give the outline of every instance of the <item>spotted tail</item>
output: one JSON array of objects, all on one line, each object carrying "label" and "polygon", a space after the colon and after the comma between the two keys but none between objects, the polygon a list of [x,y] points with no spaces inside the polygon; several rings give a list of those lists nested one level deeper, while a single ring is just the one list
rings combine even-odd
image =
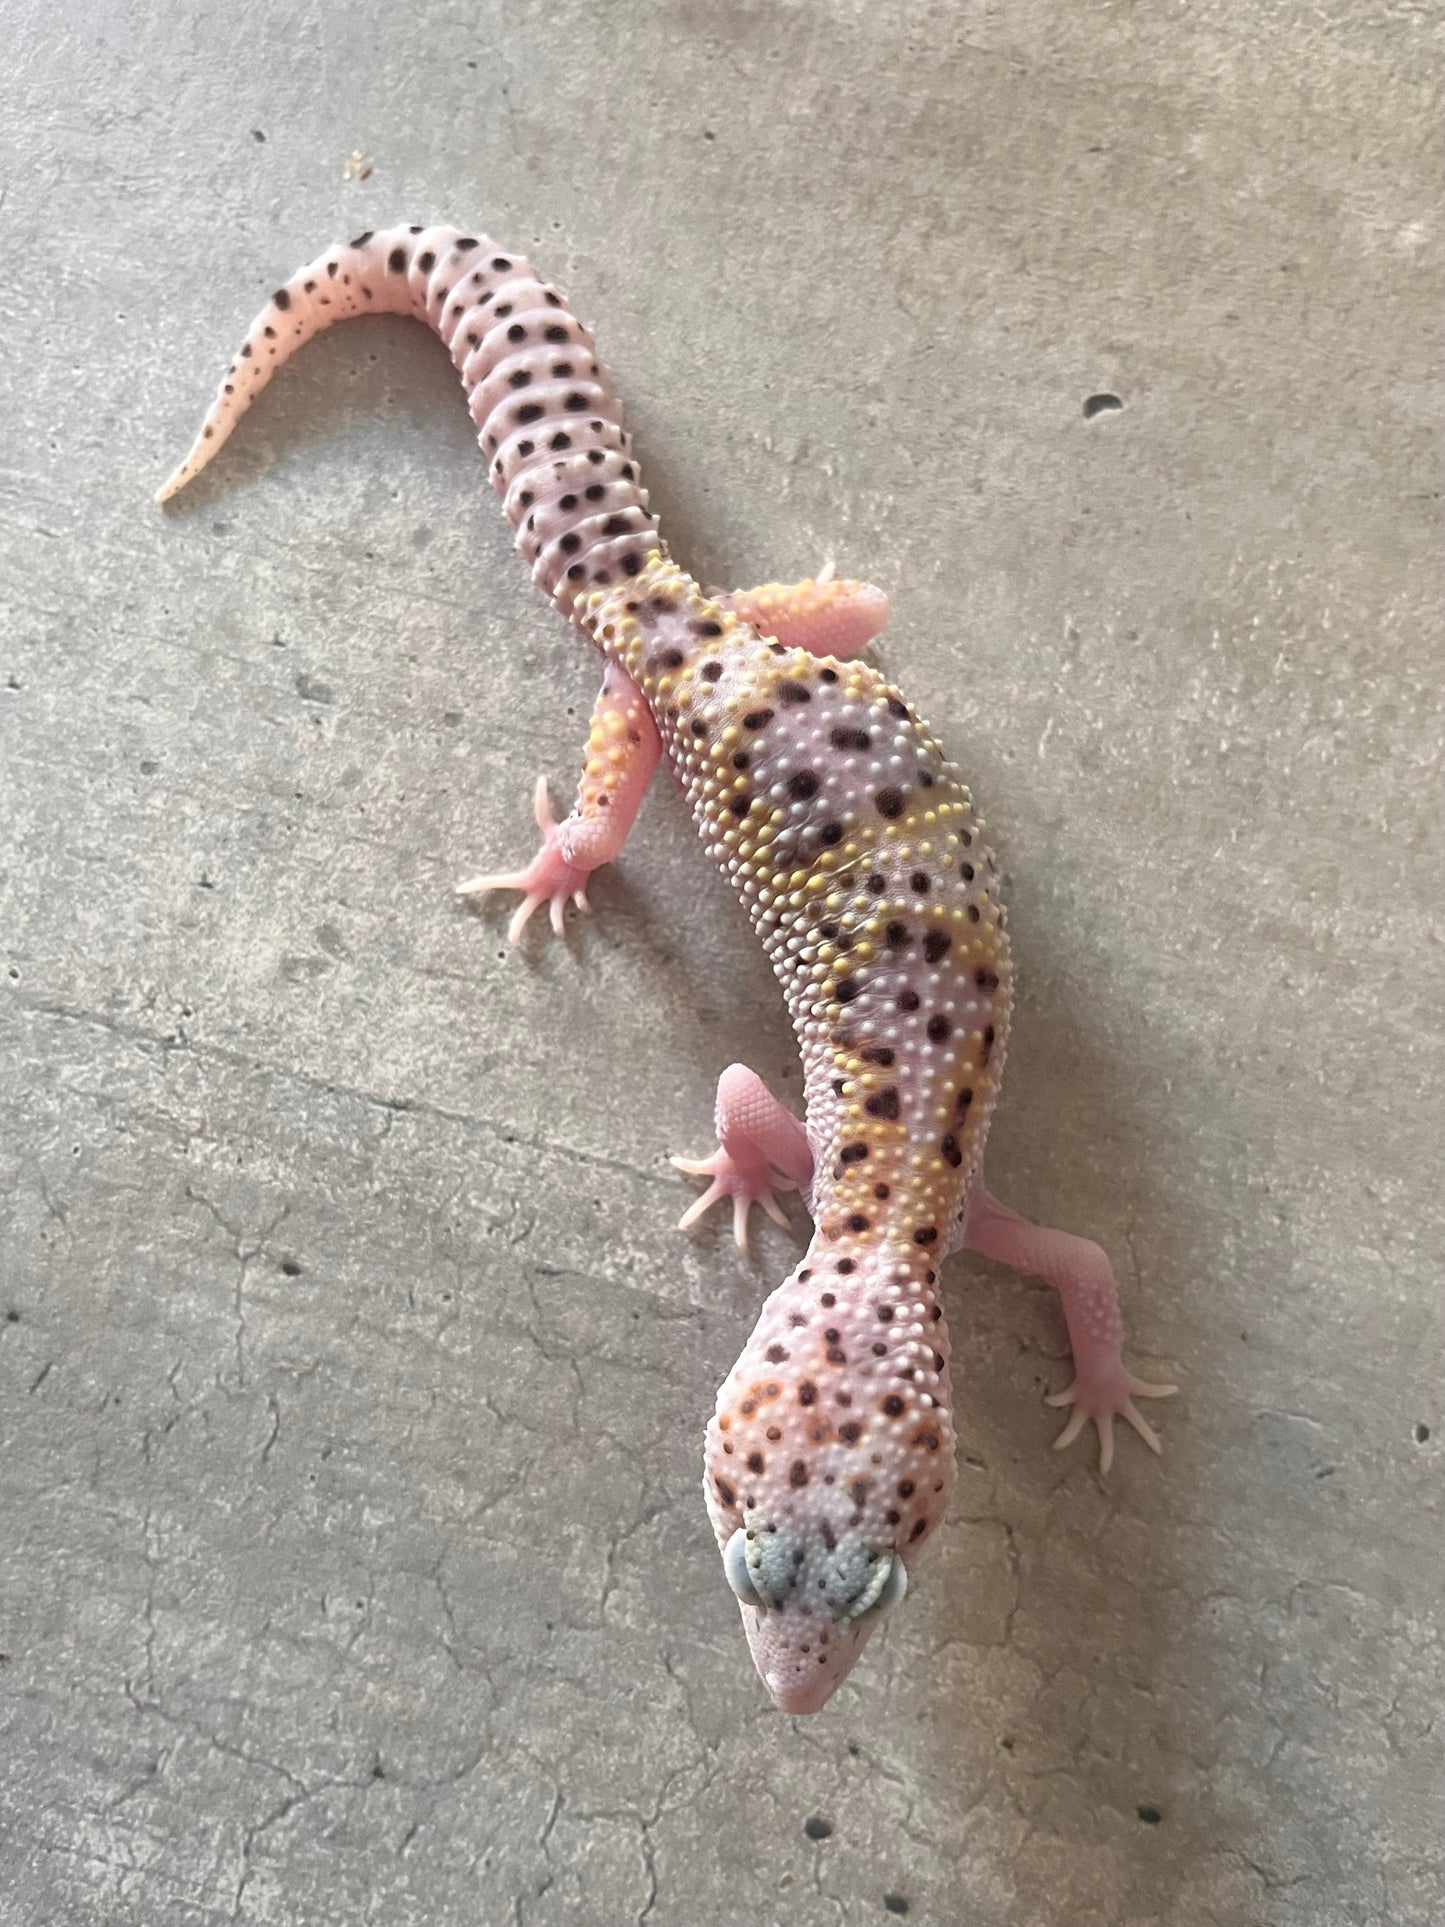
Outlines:
[{"label": "spotted tail", "polygon": [[454,228],[412,226],[368,233],[330,250],[294,275],[256,318],[186,458],[156,494],[163,503],[204,469],[277,369],[304,343],[337,321],[368,313],[402,313],[428,322],[446,344],[462,380],[490,474],[535,580],[569,612],[580,589],[639,572],[648,551],[661,546],[622,424],[622,410],[592,340],[556,289],[541,281],[526,260]]}]

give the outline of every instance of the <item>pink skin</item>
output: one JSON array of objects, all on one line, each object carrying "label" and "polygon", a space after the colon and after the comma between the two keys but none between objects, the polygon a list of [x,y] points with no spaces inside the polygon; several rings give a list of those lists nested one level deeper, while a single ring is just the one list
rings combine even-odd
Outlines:
[{"label": "pink skin", "polygon": [[[1133,1404],[1134,1399],[1174,1396],[1177,1386],[1140,1381],[1123,1366],[1121,1351],[1124,1328],[1112,1266],[1105,1252],[1090,1239],[1034,1224],[995,1199],[980,1179],[970,1195],[965,1228],[949,1249],[966,1249],[1047,1281],[1060,1293],[1075,1367],[1074,1382],[1045,1400],[1049,1405],[1074,1408],[1054,1448],[1070,1446],[1089,1422],[1096,1426],[1100,1440],[1100,1468],[1105,1473],[1112,1467],[1114,1420],[1122,1417],[1157,1455],[1161,1451],[1160,1440]],[[808,1194],[813,1179],[813,1161],[804,1128],[752,1070],[735,1063],[719,1079],[714,1112],[720,1148],[704,1161],[670,1160],[680,1171],[712,1177],[712,1186],[684,1216],[679,1228],[689,1228],[722,1196],[733,1199],[738,1245],[745,1250],[747,1209],[756,1202],[780,1223],[785,1223],[772,1195],[781,1184],[774,1171],[784,1172],[783,1186]]]},{"label": "pink skin", "polygon": [[1047,1404],[1073,1407],[1069,1421],[1055,1441],[1055,1450],[1067,1447],[1091,1421],[1100,1433],[1100,1471],[1108,1473],[1113,1460],[1113,1420],[1122,1417],[1157,1455],[1161,1442],[1132,1402],[1136,1397],[1161,1398],[1175,1394],[1177,1386],[1142,1382],[1124,1367],[1121,1354],[1123,1324],[1112,1267],[1102,1248],[1086,1238],[1034,1224],[1003,1205],[981,1185],[969,1203],[964,1248],[1044,1279],[1059,1290],[1075,1365],[1075,1380],[1064,1390],[1049,1396]]},{"label": "pink skin", "polygon": [[534,809],[543,838],[541,849],[528,865],[519,871],[474,877],[457,886],[457,894],[473,902],[494,890],[520,890],[524,899],[509,923],[509,941],[515,946],[532,914],[544,903],[549,904],[552,929],[561,935],[566,902],[587,913],[586,881],[592,872],[618,856],[630,831],[661,752],[660,739],[648,707],[632,679],[617,665],[608,663],[592,714],[586,762],[573,810],[560,825],[553,819],[544,776],[538,778]]},{"label": "pink skin", "polygon": [[775,1191],[806,1189],[812,1182],[813,1160],[805,1129],[775,1098],[755,1072],[740,1064],[733,1064],[719,1077],[715,1105],[715,1126],[719,1141],[717,1151],[701,1161],[672,1156],[672,1166],[689,1175],[710,1178],[710,1186],[680,1219],[679,1229],[689,1229],[717,1200],[732,1199],[734,1236],[739,1249],[747,1253],[749,1208],[756,1203],[782,1227],[788,1223],[776,1201]]},{"label": "pink skin", "polygon": [[[544,777],[538,779],[533,810],[544,840],[536,856],[521,870],[474,877],[458,885],[456,894],[475,904],[488,892],[520,891],[524,899],[509,922],[508,939],[515,946],[534,912],[547,903],[553,932],[561,934],[566,903],[590,913],[585,884],[590,873],[620,855],[661,752],[659,735],[641,692],[622,668],[609,662],[592,715],[586,763],[573,810],[560,826],[553,818]],[[889,609],[887,594],[867,583],[835,579],[826,569],[820,577],[791,585],[771,584],[726,596],[722,605],[788,646],[839,659],[858,655],[886,625]],[[783,1222],[770,1192],[755,1201]],[[737,1242],[746,1250],[747,1208],[743,1208]],[[560,483],[540,493],[541,506],[562,492]],[[711,1175],[699,1168],[689,1174]]]},{"label": "pink skin", "polygon": [[[1055,1449],[1067,1447],[1091,1421],[1099,1431],[1101,1472],[1111,1469],[1115,1418],[1124,1418],[1157,1454],[1160,1442],[1133,1403],[1135,1397],[1169,1397],[1176,1387],[1142,1382],[1125,1368],[1121,1355],[1123,1327],[1111,1265],[1101,1249],[1085,1238],[1034,1225],[990,1196],[980,1172],[949,1248],[965,1248],[1047,1279],[1060,1292],[1074,1356],[1075,1381],[1047,1402],[1074,1407]],[[856,1662],[887,1605],[865,1611],[831,1610],[817,1598],[850,1520],[836,1512],[836,1485],[817,1502],[812,1480],[800,1493],[778,1494],[769,1531],[791,1536],[802,1582],[766,1606],[741,1597],[738,1606],[755,1666],[775,1705],[796,1715],[819,1711]],[[704,1162],[672,1161],[682,1170],[711,1177],[713,1183],[682,1220],[686,1227],[723,1196],[732,1198],[739,1244],[744,1244],[747,1211],[754,1201],[776,1216],[777,1171],[807,1198],[813,1189],[813,1160],[802,1125],[746,1066],[732,1065],[720,1078],[715,1106],[719,1149]],[[797,1332],[830,1249],[816,1235],[804,1262],[770,1298],[735,1372],[722,1389],[709,1440],[709,1461],[729,1477],[733,1461],[717,1456],[744,1449],[732,1415],[775,1388],[782,1395],[766,1403],[779,1459],[804,1450],[805,1425],[818,1408],[795,1410]],[[936,1451],[916,1448],[916,1418],[880,1438],[870,1460],[885,1467],[877,1482],[911,1495],[932,1493],[945,1504],[953,1477],[951,1427],[942,1477]],[[940,1407],[947,1406],[947,1340],[921,1315],[934,1300],[917,1279],[902,1293],[876,1282],[864,1286],[862,1297],[916,1298],[918,1342],[943,1348],[937,1387]],[[878,1326],[837,1293],[829,1302],[845,1356],[864,1359]],[[719,1501],[710,1482],[704,1493],[723,1556],[739,1527],[737,1514]],[[878,1404],[879,1383],[864,1371],[855,1377],[846,1410],[850,1415]],[[919,1512],[912,1539],[894,1553],[909,1571],[938,1512]],[[858,1534],[859,1554],[885,1542],[876,1518]],[[857,1466],[851,1453],[835,1458],[839,1486]],[[826,1194],[812,1201],[820,1224],[828,1210]],[[934,1424],[943,1433],[947,1420],[940,1410]],[[901,1302],[897,1316],[915,1315]]]},{"label": "pink skin", "polygon": [[538,785],[539,853],[519,872],[472,879],[463,895],[519,890],[512,941],[544,903],[558,931],[568,902],[585,910],[587,877],[620,852],[660,753],[666,753],[711,857],[739,895],[790,1003],[804,1066],[806,1130],[740,1065],[719,1081],[716,1153],[681,1167],[711,1181],[684,1221],[729,1198],[740,1244],[752,1202],[780,1217],[776,1192],[796,1185],[816,1221],[808,1253],[765,1305],[720,1393],[706,1443],[705,1499],[759,1673],[778,1707],[815,1712],[845,1677],[945,1513],[955,1474],[948,1331],[937,1286],[942,1256],[962,1245],[1047,1276],[1061,1291],[1076,1362],[1062,1446],[1093,1422],[1107,1470],[1116,1417],[1158,1446],[1132,1401],[1174,1389],[1141,1384],[1121,1364],[1118,1303],[1108,1259],[1088,1241],[1031,1225],[987,1194],[983,1150],[1006,1056],[1013,976],[997,867],[965,783],[925,720],[860,653],[886,620],[887,598],[864,583],[818,580],[710,596],[672,560],[643,488],[617,399],[588,330],[526,260],[482,235],[417,225],[364,234],[328,250],[279,286],[232,359],[191,450],[159,492],[165,501],[205,466],[276,371],[304,342],[339,319],[374,313],[410,314],[436,330],[458,368],[491,479],[535,582],[608,659],[575,808],[559,825]]}]

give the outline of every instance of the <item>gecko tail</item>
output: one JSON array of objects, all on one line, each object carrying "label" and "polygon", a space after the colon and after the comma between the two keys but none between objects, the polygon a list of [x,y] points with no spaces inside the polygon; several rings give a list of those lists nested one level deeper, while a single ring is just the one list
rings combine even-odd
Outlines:
[{"label": "gecko tail", "polygon": [[368,232],[329,250],[285,281],[252,324],[186,456],[157,492],[157,502],[169,501],[207,465],[278,369],[307,341],[336,322],[367,313],[407,314],[425,322],[442,338],[460,375],[492,480],[536,581],[569,615],[584,597],[639,573],[649,553],[662,548],[622,423],[621,407],[592,340],[557,289],[539,278],[528,262],[487,238],[447,226],[410,226]]},{"label": "gecko tail", "polygon": [[[190,450],[154,496],[158,504],[173,498],[206,467],[277,371],[308,341],[335,323],[365,313],[420,313],[405,267],[409,258],[397,237],[410,238],[426,230],[401,228],[386,233],[367,232],[348,244],[332,248],[282,284],[255,320],[225,375]],[[398,271],[388,272],[387,258],[398,261]]]}]

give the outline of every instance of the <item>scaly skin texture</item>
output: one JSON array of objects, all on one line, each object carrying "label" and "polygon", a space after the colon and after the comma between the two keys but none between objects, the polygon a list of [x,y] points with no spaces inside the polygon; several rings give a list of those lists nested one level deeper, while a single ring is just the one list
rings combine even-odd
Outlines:
[{"label": "scaly skin texture", "polygon": [[721,1393],[706,1438],[705,1500],[760,1675],[778,1706],[816,1711],[844,1677],[946,1511],[955,1471],[948,1338],[937,1283],[942,1256],[964,1243],[1041,1270],[1062,1290],[1078,1367],[1068,1439],[1093,1418],[1109,1453],[1112,1417],[1122,1414],[1153,1442],[1129,1395],[1156,1393],[1123,1371],[1113,1277],[1098,1247],[1026,1224],[985,1192],[983,1150],[1004,1061],[1013,980],[995,869],[968,791],[935,737],[895,687],[856,654],[887,616],[881,591],[827,580],[720,595],[706,592],[673,561],[657,531],[608,379],[564,298],[512,252],[454,229],[411,227],[364,235],[300,270],[256,320],[187,458],[159,493],[166,500],[204,466],[277,367],[331,321],[369,312],[411,313],[437,329],[460,371],[492,477],[536,581],[607,657],[576,808],[559,826],[538,786],[542,849],[522,871],[473,879],[462,891],[521,890],[512,938],[544,902],[558,930],[568,900],[584,908],[587,874],[618,854],[660,752],[678,777],[708,852],[742,898],[787,997],[805,1066],[805,1130],[741,1066],[724,1073],[718,1100],[719,1151],[683,1168],[714,1179],[688,1220],[718,1196],[732,1196],[742,1243],[749,1206],[788,1184],[804,1192],[816,1225],[806,1256],[770,1299]]}]

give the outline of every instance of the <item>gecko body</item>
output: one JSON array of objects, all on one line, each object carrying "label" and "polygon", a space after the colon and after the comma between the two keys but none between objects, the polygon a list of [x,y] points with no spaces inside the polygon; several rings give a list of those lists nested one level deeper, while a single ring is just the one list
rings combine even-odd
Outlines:
[{"label": "gecko body", "polygon": [[1163,1392],[1124,1371],[1112,1274],[1097,1246],[1025,1223],[987,1194],[982,1154],[1006,1053],[1012,974],[996,872],[968,791],[934,735],[893,684],[856,654],[886,615],[886,599],[866,585],[823,581],[723,597],[706,591],[671,558],[643,490],[618,403],[591,339],[559,293],[515,253],[448,227],[411,227],[369,234],[329,251],[282,286],[251,328],[192,449],[158,497],[173,495],[208,461],[274,371],[309,337],[338,319],[373,312],[411,313],[438,331],[459,370],[493,482],[537,583],[606,657],[576,808],[558,825],[539,786],[540,852],[523,871],[475,879],[463,890],[519,889],[513,938],[537,907],[586,906],[586,876],[617,854],[660,754],[676,774],[708,853],[739,894],[786,994],[804,1058],[806,1125],[793,1118],[751,1072],[732,1066],[719,1082],[717,1152],[681,1167],[713,1180],[688,1220],[716,1198],[732,1198],[741,1244],[752,1202],[777,1213],[776,1188],[802,1191],[816,1227],[804,1257],[773,1294],[720,1393],[704,1446],[706,1505],[760,1676],[780,1708],[816,1711],[843,1680],[945,1513],[955,1474],[949,1342],[937,1281],[943,1256],[963,1243],[1049,1276],[1062,1290],[1077,1366],[1065,1443],[1093,1418],[1109,1458],[1111,1420],[1121,1414],[1154,1443],[1130,1396]]}]

